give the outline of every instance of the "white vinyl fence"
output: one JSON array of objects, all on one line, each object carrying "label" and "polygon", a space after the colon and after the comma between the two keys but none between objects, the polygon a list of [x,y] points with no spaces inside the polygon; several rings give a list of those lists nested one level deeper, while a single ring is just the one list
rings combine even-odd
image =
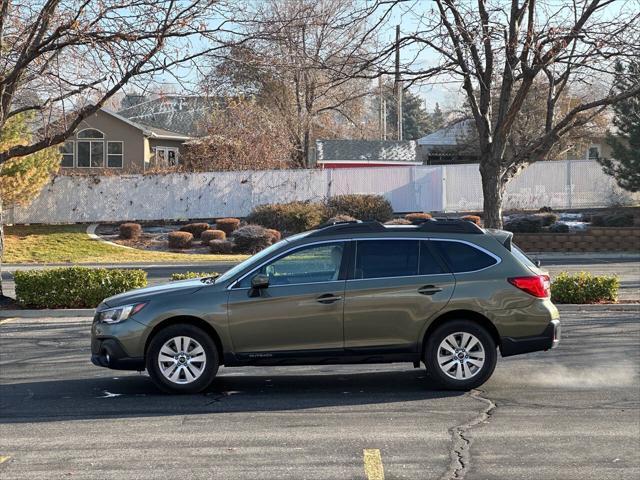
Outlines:
[{"label": "white vinyl fence", "polygon": [[[297,200],[319,201],[329,196],[351,193],[371,193],[384,195],[390,202],[396,212],[427,211],[446,212],[482,210],[482,192],[478,164],[465,165],[328,169],[190,173],[108,176],[57,176],[41,193],[30,206],[14,208],[7,213],[7,223],[62,223],[173,219],[206,219],[227,216],[244,217],[257,205],[268,203],[281,203]],[[616,203],[639,202],[640,196],[620,191],[612,178],[605,175],[597,161],[547,161],[533,164],[508,185],[504,208],[576,208],[608,206]]]}]

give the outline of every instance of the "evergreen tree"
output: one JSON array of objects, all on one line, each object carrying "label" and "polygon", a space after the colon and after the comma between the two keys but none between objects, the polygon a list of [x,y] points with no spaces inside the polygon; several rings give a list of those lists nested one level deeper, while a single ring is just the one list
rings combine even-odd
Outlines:
[{"label": "evergreen tree", "polygon": [[[424,107],[424,102],[419,96],[414,94],[407,89],[403,93],[403,140],[415,140],[435,130],[433,127],[431,117]],[[397,130],[397,98],[391,88],[387,88],[385,98],[386,98],[387,120],[387,139],[393,139],[397,138],[395,134]]]},{"label": "evergreen tree", "polygon": [[435,131],[444,128],[446,121],[445,116],[440,107],[438,102],[436,103],[434,111],[431,115],[431,120],[433,131]]},{"label": "evergreen tree", "polygon": [[[631,192],[640,192],[640,95],[635,95],[613,105],[614,116],[613,123],[617,130],[615,134],[608,132],[607,142],[612,148],[613,159],[598,159],[607,174],[613,176],[620,187]],[[616,92],[623,92],[630,89],[633,82],[640,78],[640,63],[636,61],[628,65],[625,72],[624,66],[619,62],[616,66],[616,74],[614,88]]]},{"label": "evergreen tree", "polygon": [[[58,170],[61,158],[57,147],[50,147],[25,156],[12,158],[0,165],[0,199],[4,207],[27,204],[34,199],[53,174]],[[0,132],[0,152],[15,146],[31,142],[31,136],[29,132],[28,118],[27,114],[18,114],[8,120]]]}]

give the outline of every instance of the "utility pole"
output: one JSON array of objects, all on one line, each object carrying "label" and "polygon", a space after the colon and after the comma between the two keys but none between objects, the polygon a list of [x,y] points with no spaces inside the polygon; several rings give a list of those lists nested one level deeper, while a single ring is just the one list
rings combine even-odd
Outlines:
[{"label": "utility pole", "polygon": [[397,99],[397,140],[403,140],[403,111],[402,106],[403,94],[402,81],[400,75],[400,49],[399,45],[400,41],[400,25],[396,25],[396,40],[395,73],[395,84]]},{"label": "utility pole", "polygon": [[378,77],[379,99],[379,119],[378,117],[379,123],[379,135],[381,140],[385,140],[385,129],[384,124],[385,120],[384,116],[385,114],[385,110],[383,90],[383,85],[382,74]]}]

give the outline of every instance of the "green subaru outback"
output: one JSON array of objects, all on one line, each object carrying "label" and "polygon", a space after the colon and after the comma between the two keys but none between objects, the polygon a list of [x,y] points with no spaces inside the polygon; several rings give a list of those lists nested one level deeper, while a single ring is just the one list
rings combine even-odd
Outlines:
[{"label": "green subaru outback", "polygon": [[92,328],[92,363],[113,369],[146,370],[160,389],[171,392],[199,392],[211,384],[220,366],[409,362],[418,367],[423,361],[432,379],[444,388],[467,390],[483,384],[494,371],[499,349],[502,357],[548,349],[558,345],[560,333],[559,313],[550,300],[550,278],[512,243],[510,232],[481,229],[471,222],[459,220],[429,220],[415,225],[383,225],[377,222],[348,222],[322,226],[317,229],[284,239],[215,278],[201,278],[132,291],[108,298],[97,309]]}]

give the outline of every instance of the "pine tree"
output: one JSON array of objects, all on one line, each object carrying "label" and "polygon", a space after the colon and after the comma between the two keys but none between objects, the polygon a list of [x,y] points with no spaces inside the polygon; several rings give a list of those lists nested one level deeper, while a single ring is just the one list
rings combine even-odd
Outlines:
[{"label": "pine tree", "polygon": [[[48,148],[26,156],[12,158],[0,166],[0,197],[4,208],[16,205],[23,205],[31,202],[50,178],[50,176],[58,170],[61,158],[57,146]],[[0,152],[20,144],[27,144],[32,140],[29,131],[29,118],[24,114],[18,114],[7,121],[5,125],[0,132]]]},{"label": "pine tree", "polygon": [[[431,118],[429,114],[425,109],[423,100],[417,95],[406,89],[403,93],[403,140],[415,140],[435,130],[433,127]],[[395,133],[397,128],[397,99],[390,87],[387,87],[386,98],[387,104],[387,135],[388,139],[396,139]]]},{"label": "pine tree", "polygon": [[[618,103],[613,106],[614,116],[613,123],[616,128],[616,133],[608,132],[607,142],[612,148],[612,159],[597,159],[602,165],[605,173],[614,177],[621,188],[633,192],[640,192],[640,95],[636,95]],[[625,72],[624,66],[620,62],[616,66],[616,74],[614,88],[618,93],[628,90],[635,79],[640,78],[640,63],[636,61],[628,65]]]}]

